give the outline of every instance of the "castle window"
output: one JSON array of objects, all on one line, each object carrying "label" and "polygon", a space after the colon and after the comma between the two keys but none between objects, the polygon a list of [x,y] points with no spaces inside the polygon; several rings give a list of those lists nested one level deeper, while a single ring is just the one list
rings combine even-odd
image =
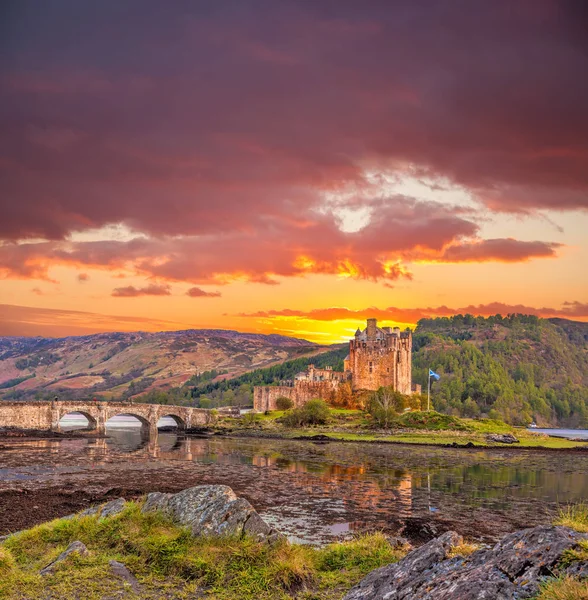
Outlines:
[{"label": "castle window", "polygon": [[371,360],[369,363],[369,373],[373,373],[373,363]]}]

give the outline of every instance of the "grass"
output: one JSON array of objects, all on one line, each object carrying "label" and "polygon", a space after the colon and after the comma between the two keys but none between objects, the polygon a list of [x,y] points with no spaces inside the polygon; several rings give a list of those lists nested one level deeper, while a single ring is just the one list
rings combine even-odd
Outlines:
[{"label": "grass", "polygon": [[[392,547],[382,534],[374,534],[320,548],[279,542],[271,546],[251,539],[192,537],[188,530],[175,525],[162,515],[155,513],[141,514],[140,504],[131,502],[120,515],[101,520],[95,516],[58,520],[43,524],[9,538],[0,547],[0,597],[12,600],[25,598],[62,599],[87,598],[91,600],[105,597],[138,598],[127,585],[112,575],[108,562],[112,559],[123,562],[136,577],[142,587],[140,598],[193,598],[201,595],[220,600],[255,600],[296,598],[329,600],[339,598],[369,571],[399,559],[405,552]],[[72,555],[56,567],[54,574],[44,577],[37,573],[75,540],[83,541],[90,553],[86,556]]]},{"label": "grass", "polygon": [[454,546],[448,551],[447,556],[449,558],[457,557],[457,556],[465,558],[480,548],[480,546],[476,544],[464,542],[462,544]]},{"label": "grass", "polygon": [[546,583],[542,588],[535,600],[588,600],[588,580],[581,581],[571,577],[564,577]]},{"label": "grass", "polygon": [[567,506],[564,508],[560,509],[559,516],[554,522],[555,525],[561,525],[569,527],[581,533],[588,533],[588,503],[581,503]]},{"label": "grass", "polygon": [[[326,425],[307,427],[287,427],[279,421],[289,411],[272,411],[266,414],[260,414],[254,422],[255,429],[279,438],[303,437],[321,434],[326,435],[334,440],[364,442],[381,442],[435,445],[465,444],[471,442],[480,447],[504,447],[527,448],[568,449],[588,446],[585,442],[576,442],[526,430],[522,428],[514,428],[501,421],[492,419],[470,419],[458,418],[434,412],[416,411],[402,414],[396,417],[392,429],[387,431],[374,429],[370,417],[360,410],[342,409],[331,409],[329,421]],[[487,435],[494,433],[513,433],[521,442],[515,445],[491,442],[486,439]],[[251,424],[238,419],[224,418],[221,426],[230,430],[246,430],[251,428]]]}]

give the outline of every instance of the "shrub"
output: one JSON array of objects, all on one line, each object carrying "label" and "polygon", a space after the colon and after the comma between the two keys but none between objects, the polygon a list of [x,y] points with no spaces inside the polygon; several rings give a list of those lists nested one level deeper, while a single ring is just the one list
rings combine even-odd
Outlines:
[{"label": "shrub", "polygon": [[294,405],[293,401],[290,398],[283,396],[276,398],[276,405],[277,409],[281,411],[285,411],[291,409]]},{"label": "shrub", "polygon": [[261,422],[261,415],[257,413],[253,412],[249,412],[244,415],[241,420],[242,424],[246,427],[253,426]]},{"label": "shrub", "polygon": [[407,397],[389,387],[381,387],[378,391],[374,392],[369,398],[367,406],[367,411],[372,417],[377,426],[385,428],[389,428],[393,423],[396,416],[408,406]]},{"label": "shrub", "polygon": [[293,409],[283,417],[280,421],[288,427],[299,427],[309,425],[319,425],[324,424],[328,421],[330,414],[330,410],[327,404],[323,400],[317,399],[309,400],[303,407]]}]

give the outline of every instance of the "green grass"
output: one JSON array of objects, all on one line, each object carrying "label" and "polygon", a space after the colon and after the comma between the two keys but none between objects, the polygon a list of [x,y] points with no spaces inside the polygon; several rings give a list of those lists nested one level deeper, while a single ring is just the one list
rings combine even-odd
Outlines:
[{"label": "green grass", "polygon": [[555,525],[561,525],[569,527],[579,532],[588,533],[588,503],[578,503],[580,504],[570,505],[561,509],[558,517],[554,522]]},{"label": "green grass", "polygon": [[538,596],[536,596],[536,600],[588,600],[588,580],[581,581],[577,579],[568,576],[556,580],[550,581],[543,586]]},{"label": "green grass", "polygon": [[[9,538],[0,547],[0,597],[12,600],[25,598],[62,599],[87,598],[91,600],[105,597],[136,598],[129,587],[112,575],[108,563],[111,559],[122,561],[137,578],[142,587],[141,598],[193,598],[205,593],[207,597],[223,600],[255,600],[296,598],[333,600],[340,597],[369,571],[399,559],[405,552],[391,547],[383,534],[374,534],[322,548],[290,544],[284,541],[271,545],[249,539],[192,537],[188,530],[175,525],[159,513],[141,514],[139,503],[130,503],[121,514],[107,519],[80,517],[43,524]],[[83,541],[90,553],[86,556],[72,555],[56,567],[54,574],[44,577],[37,573],[75,540]]]},{"label": "green grass", "polygon": [[[487,419],[463,419],[435,412],[415,411],[397,416],[390,432],[374,429],[369,416],[361,410],[341,409],[331,409],[329,421],[326,425],[293,428],[285,426],[280,420],[289,411],[272,411],[267,414],[260,414],[255,420],[253,427],[280,438],[302,437],[323,434],[340,441],[402,443],[431,445],[464,444],[471,442],[477,446],[527,448],[568,449],[588,446],[587,442],[578,442],[537,433],[521,428],[514,428],[499,420]],[[494,433],[513,433],[521,442],[515,445],[490,442],[485,437]],[[230,430],[246,430],[252,428],[252,424],[242,419],[224,418],[220,426]]]}]

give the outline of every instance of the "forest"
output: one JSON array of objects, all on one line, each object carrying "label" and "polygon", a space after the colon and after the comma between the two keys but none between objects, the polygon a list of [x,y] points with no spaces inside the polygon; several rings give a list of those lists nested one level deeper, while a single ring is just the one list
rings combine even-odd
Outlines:
[{"label": "forest", "polygon": [[447,318],[423,319],[417,325],[413,341],[413,380],[426,388],[429,367],[441,376],[440,381],[432,383],[432,395],[434,406],[438,411],[459,416],[473,417],[484,415],[502,419],[511,424],[524,425],[534,421],[539,425],[557,425],[573,427],[588,427],[588,324],[560,319],[549,320],[527,315],[492,316],[488,318],[459,315]]}]

